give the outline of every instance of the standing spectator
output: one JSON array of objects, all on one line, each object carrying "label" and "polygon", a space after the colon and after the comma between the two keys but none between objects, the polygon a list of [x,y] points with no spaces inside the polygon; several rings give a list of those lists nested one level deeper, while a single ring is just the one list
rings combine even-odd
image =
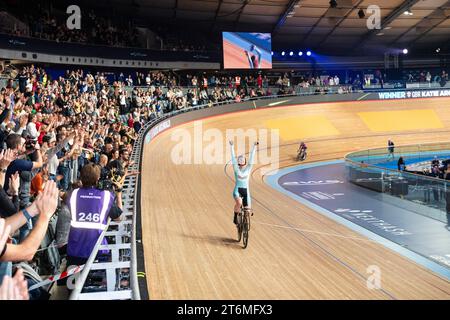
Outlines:
[{"label": "standing spectator", "polygon": [[[39,144],[37,142],[33,142],[31,146],[35,150],[26,150],[26,140],[17,134],[11,134],[7,137],[6,142],[7,148],[13,150],[19,157],[33,152],[34,157],[36,160],[34,161],[22,159],[16,159],[8,166],[7,171],[5,177],[5,182],[4,189],[8,191],[9,185],[9,179],[11,175],[17,172],[22,175],[20,176],[23,180],[22,172],[26,172],[31,174],[31,170],[41,168],[43,164],[43,162]],[[31,183],[31,178],[29,179],[25,179],[26,182]],[[29,191],[29,183],[28,187],[23,187]],[[23,182],[21,180],[21,185]]]},{"label": "standing spectator", "polygon": [[[91,253],[100,235],[106,226],[109,217],[115,220],[119,219],[122,213],[121,193],[114,194],[111,190],[100,190],[96,188],[100,178],[101,170],[99,165],[89,164],[81,169],[81,178],[82,187],[73,190],[67,198],[67,202],[72,218],[71,225],[67,247],[67,265],[80,265],[85,264]],[[105,238],[103,244],[107,244]]]},{"label": "standing spectator", "polygon": [[[14,277],[10,277],[6,274],[0,281],[0,300],[28,300],[28,289],[27,282],[24,277],[22,269],[19,269],[16,273]],[[8,237],[11,231],[11,226],[7,225],[6,224],[4,219],[0,219],[0,260],[5,252],[7,247],[7,243]]]},{"label": "standing spectator", "polygon": [[[0,246],[0,274],[0,283],[4,276],[11,276],[11,262],[28,261],[32,260],[45,235],[51,218],[56,210],[58,202],[58,190],[55,183],[52,181],[47,184],[42,193],[31,206],[6,219],[6,224],[9,232],[6,232],[7,235],[14,233],[28,221],[29,222],[33,217],[37,217],[37,222],[30,234],[18,245],[10,243],[4,244],[4,239],[5,235],[1,235]],[[0,224],[4,221],[0,219]]]},{"label": "standing spectator", "polygon": [[398,161],[397,166],[399,171],[405,171],[406,167],[406,165],[404,161],[403,157],[400,157]]},{"label": "standing spectator", "polygon": [[394,154],[395,146],[393,141],[389,139],[388,142],[388,158],[390,158],[394,159]]},{"label": "standing spectator", "polygon": [[[450,190],[448,189],[447,188],[445,196],[446,204],[446,210],[448,222],[449,226],[450,224]],[[444,174],[444,179],[448,181],[450,181],[450,167],[447,167]]]},{"label": "standing spectator", "polygon": [[427,81],[430,85],[432,77],[430,72],[427,72],[426,77],[426,83]]},{"label": "standing spectator", "polygon": [[262,88],[263,86],[263,78],[260,72],[259,74],[258,72],[257,83],[258,88]]},{"label": "standing spectator", "polygon": [[132,75],[129,75],[126,82],[127,82],[127,86],[131,86],[129,87],[133,86],[133,80],[131,76]]},{"label": "standing spectator", "polygon": [[14,214],[19,211],[19,189],[20,181],[18,173],[11,175],[9,179],[9,189],[7,193],[3,188],[5,178],[5,174],[11,162],[15,160],[16,157],[14,153],[11,149],[0,151],[0,217],[8,217]]}]

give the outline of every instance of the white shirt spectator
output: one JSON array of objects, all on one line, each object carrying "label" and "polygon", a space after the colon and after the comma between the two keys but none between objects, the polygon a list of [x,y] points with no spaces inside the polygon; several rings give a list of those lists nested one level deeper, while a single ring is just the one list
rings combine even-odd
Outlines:
[{"label": "white shirt spectator", "polygon": [[31,92],[33,87],[32,83],[30,79],[28,79],[27,82],[26,86],[26,90],[27,92]]},{"label": "white shirt spectator", "polygon": [[337,75],[334,77],[334,81],[335,85],[339,85],[340,81],[339,77]]},{"label": "white shirt spectator", "polygon": [[57,169],[59,165],[59,161],[57,156],[55,153],[48,161],[48,170],[50,175],[56,175],[57,173]]},{"label": "white shirt spectator", "polygon": [[36,128],[36,124],[32,122],[29,122],[27,125],[27,131],[31,139],[37,139],[39,135],[39,133]]},{"label": "white shirt spectator", "polygon": [[130,77],[132,76],[128,77],[127,81],[127,85],[129,86],[133,86],[133,79]]},{"label": "white shirt spectator", "polygon": [[140,114],[136,109],[133,113],[133,117],[135,122],[140,122]]},{"label": "white shirt spectator", "polygon": [[123,107],[124,106],[126,105],[126,95],[124,94],[123,93],[120,97],[120,103]]}]

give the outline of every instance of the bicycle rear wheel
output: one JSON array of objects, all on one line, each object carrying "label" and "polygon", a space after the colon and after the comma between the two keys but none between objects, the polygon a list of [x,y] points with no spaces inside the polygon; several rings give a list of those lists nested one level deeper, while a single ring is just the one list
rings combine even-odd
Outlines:
[{"label": "bicycle rear wheel", "polygon": [[248,212],[245,212],[244,214],[243,221],[242,225],[243,225],[242,229],[243,247],[244,249],[247,248],[248,244],[249,234],[249,217]]}]

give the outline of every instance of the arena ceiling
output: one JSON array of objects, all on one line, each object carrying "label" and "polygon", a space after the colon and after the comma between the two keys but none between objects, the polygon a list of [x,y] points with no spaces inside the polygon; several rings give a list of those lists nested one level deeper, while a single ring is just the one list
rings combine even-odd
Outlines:
[{"label": "arena ceiling", "polygon": [[[336,7],[332,8],[329,0],[107,0],[108,7],[113,5],[140,16],[167,21],[187,21],[206,22],[211,24],[211,30],[250,31],[272,32],[274,45],[279,48],[308,48],[318,51],[342,51],[346,52],[380,50],[395,48],[425,49],[434,52],[437,48],[450,46],[450,1],[446,0],[336,0]],[[381,10],[381,30],[368,30],[366,20],[357,15],[361,8],[364,12],[371,5],[378,5]],[[97,6],[105,0],[96,0]],[[408,9],[413,15],[404,14]]]}]

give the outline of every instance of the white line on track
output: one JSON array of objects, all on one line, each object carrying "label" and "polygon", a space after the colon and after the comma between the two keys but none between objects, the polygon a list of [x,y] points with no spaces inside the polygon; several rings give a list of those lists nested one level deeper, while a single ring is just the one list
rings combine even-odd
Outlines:
[{"label": "white line on track", "polygon": [[281,101],[268,104],[268,106],[274,106],[282,104],[291,101],[289,100],[285,100]]},{"label": "white line on track", "polygon": [[366,94],[357,99],[359,101],[363,99],[369,95],[371,94],[369,93]]},{"label": "white line on track", "polygon": [[307,230],[299,228],[292,227],[280,225],[266,223],[260,222],[252,222],[252,224],[258,224],[275,227],[280,228],[295,230],[301,231],[307,233],[312,233],[329,236],[343,238],[354,240],[357,240],[367,242],[373,242],[375,243],[376,241],[370,239],[366,239],[357,237],[352,237],[336,234],[335,234],[324,232],[309,230]]}]

